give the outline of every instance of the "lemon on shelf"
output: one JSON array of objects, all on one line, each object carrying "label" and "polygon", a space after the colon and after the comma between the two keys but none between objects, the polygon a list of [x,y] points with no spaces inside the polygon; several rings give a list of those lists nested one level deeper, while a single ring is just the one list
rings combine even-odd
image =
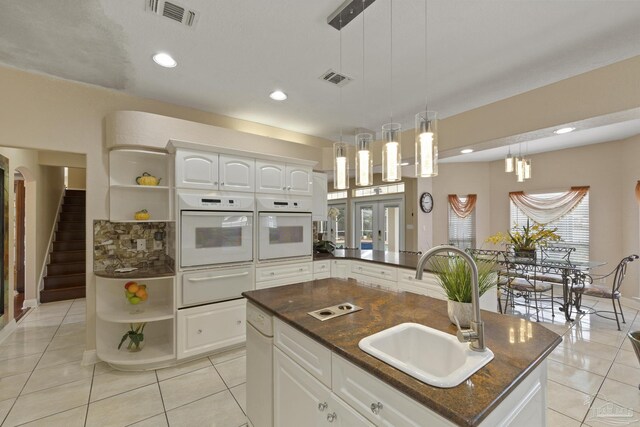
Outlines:
[{"label": "lemon on shelf", "polygon": [[149,212],[145,209],[142,209],[142,210],[135,212],[134,217],[137,220],[143,221],[145,220],[149,220],[151,216]]}]

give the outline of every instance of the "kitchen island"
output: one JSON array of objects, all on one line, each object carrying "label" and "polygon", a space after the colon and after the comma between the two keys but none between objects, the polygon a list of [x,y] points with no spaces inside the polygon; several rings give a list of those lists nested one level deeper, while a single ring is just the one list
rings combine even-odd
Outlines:
[{"label": "kitchen island", "polygon": [[[391,292],[360,285],[356,280],[324,279],[292,285],[247,292],[243,296],[269,320],[273,317],[273,401],[273,424],[261,424],[252,417],[254,363],[258,362],[252,354],[253,344],[249,332],[247,344],[247,397],[249,418],[255,426],[262,425],[286,426],[295,424],[296,417],[309,420],[306,425],[315,425],[314,417],[343,425],[430,425],[494,426],[498,425],[541,426],[545,424],[546,404],[546,357],[562,341],[558,335],[540,325],[517,318],[483,311],[486,344],[495,354],[494,359],[457,387],[442,389],[425,384],[360,350],[357,343],[364,337],[405,322],[415,322],[455,335],[456,330],[447,317],[446,302],[408,292]],[[322,322],[310,316],[307,312],[345,302],[360,306],[363,310]],[[269,406],[267,396],[262,396],[261,407]],[[297,384],[300,393],[293,393],[291,384]],[[291,374],[295,369],[301,376]],[[262,380],[269,376],[261,373]]]}]

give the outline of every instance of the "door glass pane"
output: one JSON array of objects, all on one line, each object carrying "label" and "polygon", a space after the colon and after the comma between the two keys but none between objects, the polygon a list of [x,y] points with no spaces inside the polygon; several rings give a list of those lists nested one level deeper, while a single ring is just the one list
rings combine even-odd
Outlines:
[{"label": "door glass pane", "polygon": [[400,227],[400,208],[397,206],[384,206],[384,219],[383,223],[384,227],[383,234],[383,250],[396,252],[399,251]]},{"label": "door glass pane", "polygon": [[338,214],[334,221],[333,225],[335,232],[335,242],[336,248],[344,248],[346,245],[346,223],[345,218],[346,208],[345,206],[336,207],[338,208]]},{"label": "door glass pane", "polygon": [[371,206],[365,207],[360,207],[360,215],[359,215],[361,223],[360,224],[361,235],[359,237],[360,245],[360,249],[373,249],[373,210]]}]

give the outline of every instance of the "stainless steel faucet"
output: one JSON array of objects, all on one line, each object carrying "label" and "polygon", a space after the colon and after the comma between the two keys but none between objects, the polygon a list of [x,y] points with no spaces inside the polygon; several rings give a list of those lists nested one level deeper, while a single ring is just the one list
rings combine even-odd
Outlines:
[{"label": "stainless steel faucet", "polygon": [[472,350],[482,352],[486,350],[484,342],[484,325],[481,319],[479,300],[480,299],[477,266],[472,257],[465,252],[453,246],[445,245],[441,245],[432,248],[423,254],[417,263],[415,279],[421,280],[423,275],[423,270],[426,263],[433,255],[443,252],[452,252],[462,257],[470,266],[472,273],[472,308],[473,319],[471,322],[471,329],[463,330],[458,323],[457,339],[461,342],[470,342],[470,347]]}]

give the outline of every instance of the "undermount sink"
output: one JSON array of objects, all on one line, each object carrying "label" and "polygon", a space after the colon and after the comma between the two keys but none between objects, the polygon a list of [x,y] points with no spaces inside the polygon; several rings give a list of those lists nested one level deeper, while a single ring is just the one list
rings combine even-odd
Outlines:
[{"label": "undermount sink", "polygon": [[416,323],[403,323],[364,338],[359,343],[360,349],[415,378],[430,385],[443,388],[451,388],[460,384],[493,359],[494,353],[488,349],[482,352],[478,352],[469,348],[469,344],[459,342],[456,336]]}]

